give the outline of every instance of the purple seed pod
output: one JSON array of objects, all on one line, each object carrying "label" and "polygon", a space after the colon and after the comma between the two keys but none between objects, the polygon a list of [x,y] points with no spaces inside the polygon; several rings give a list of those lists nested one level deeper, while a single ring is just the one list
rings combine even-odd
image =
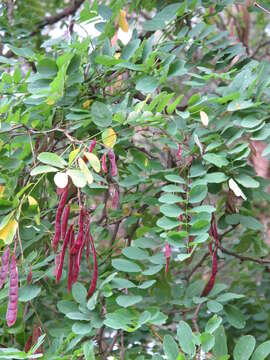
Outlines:
[{"label": "purple seed pod", "polygon": [[89,153],[92,153],[96,145],[96,139],[92,140],[90,144],[88,152],[89,150]]},{"label": "purple seed pod", "polygon": [[71,250],[72,254],[74,255],[78,253],[80,248],[81,248],[83,242],[84,224],[85,212],[84,208],[82,208],[80,209],[79,224],[79,229],[78,233],[77,238]]},{"label": "purple seed pod", "polygon": [[61,219],[64,208],[67,200],[68,194],[69,189],[68,188],[68,184],[61,196],[61,200],[60,200],[58,208],[56,213],[55,230],[55,234],[52,243],[53,248],[56,253],[58,246],[61,234]]},{"label": "purple seed pod", "polygon": [[111,166],[111,176],[113,177],[117,176],[118,173],[116,161],[114,152],[110,149],[108,152],[108,154]]},{"label": "purple seed pod", "polygon": [[14,325],[16,321],[17,317],[18,303],[18,272],[15,255],[13,254],[11,261],[10,268],[10,276],[9,295],[9,299],[7,311],[6,315],[6,319],[8,327],[10,327]]},{"label": "purple seed pod", "polygon": [[5,282],[7,278],[8,274],[9,263],[10,249],[8,246],[7,249],[3,252],[1,260],[0,280],[0,289],[1,289]]},{"label": "purple seed pod", "polygon": [[107,155],[105,152],[102,156],[102,171],[106,174],[108,172],[107,163],[106,164],[107,160]]},{"label": "purple seed pod", "polygon": [[68,222],[70,211],[70,204],[68,204],[65,208],[63,214],[61,228],[61,234],[63,241],[64,241],[67,229]]},{"label": "purple seed pod", "polygon": [[90,233],[90,242],[92,250],[93,258],[93,266],[94,266],[91,283],[87,294],[87,299],[91,297],[95,291],[97,283],[98,277],[98,267],[97,256],[95,248],[93,239]]},{"label": "purple seed pod", "polygon": [[178,144],[178,148],[176,156],[178,159],[181,159],[182,153],[182,148],[181,144]]},{"label": "purple seed pod", "polygon": [[57,267],[56,278],[56,283],[58,283],[60,281],[62,274],[63,267],[65,255],[68,243],[69,243],[71,234],[73,230],[73,225],[72,223],[68,230],[65,236],[65,237],[60,255],[60,259],[58,269]]}]

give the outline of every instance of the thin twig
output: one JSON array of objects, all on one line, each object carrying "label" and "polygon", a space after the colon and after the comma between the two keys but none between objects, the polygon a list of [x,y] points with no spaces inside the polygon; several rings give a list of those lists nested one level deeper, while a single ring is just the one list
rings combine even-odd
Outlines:
[{"label": "thin twig", "polygon": [[117,331],[113,338],[111,343],[108,347],[105,353],[105,357],[106,356],[110,355],[113,349],[113,348],[117,341],[119,336],[120,336],[120,331]]},{"label": "thin twig", "polygon": [[218,248],[224,253],[239,259],[239,260],[244,261],[249,261],[257,263],[261,265],[266,264],[270,264],[270,259],[266,259],[256,258],[248,256],[241,255],[226,249],[220,244],[218,244]]},{"label": "thin twig", "polygon": [[254,6],[258,8],[267,14],[270,15],[270,11],[269,11],[255,1],[254,4]]},{"label": "thin twig", "polygon": [[124,334],[122,330],[121,335],[121,347],[120,356],[120,360],[124,360],[125,354],[124,339]]},{"label": "thin twig", "polygon": [[199,329],[197,321],[199,311],[202,304],[201,302],[196,308],[194,314],[192,318],[192,323],[193,321],[194,328],[196,332],[199,332]]}]

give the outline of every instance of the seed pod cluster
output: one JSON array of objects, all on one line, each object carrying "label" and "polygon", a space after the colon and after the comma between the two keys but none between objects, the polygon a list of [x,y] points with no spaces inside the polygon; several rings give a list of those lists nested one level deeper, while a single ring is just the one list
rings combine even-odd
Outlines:
[{"label": "seed pod cluster", "polygon": [[[69,249],[68,256],[68,264],[67,287],[70,293],[72,286],[78,279],[82,259],[85,248],[86,258],[89,264],[90,246],[91,246],[93,257],[93,271],[92,278],[88,294],[93,294],[96,288],[98,269],[97,258],[94,243],[90,231],[90,216],[84,207],[80,207],[78,230],[77,237],[75,238],[74,224],[68,225],[68,219],[70,212],[70,205],[68,204],[65,208],[63,215],[60,219],[60,223],[55,227],[57,232],[60,226],[63,242],[61,252],[56,254],[55,259],[57,258],[55,271],[56,283],[59,283],[62,276],[65,256],[67,249]],[[56,246],[56,241],[53,242],[54,250],[57,250],[59,239]]]}]

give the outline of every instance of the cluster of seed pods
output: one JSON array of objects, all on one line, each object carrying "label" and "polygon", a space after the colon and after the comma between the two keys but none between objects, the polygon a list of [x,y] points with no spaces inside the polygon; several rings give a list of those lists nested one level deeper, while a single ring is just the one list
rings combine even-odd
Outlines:
[{"label": "cluster of seed pods", "polygon": [[[74,224],[68,225],[70,210],[70,204],[67,202],[69,189],[68,186],[61,192],[61,197],[56,214],[55,227],[55,233],[52,242],[52,246],[56,254],[61,237],[63,242],[61,251],[55,257],[56,268],[55,272],[57,284],[60,281],[62,274],[66,252],[69,248],[68,257],[68,270],[67,283],[68,291],[70,291],[73,285],[78,279],[84,249],[90,270],[90,262],[89,257],[91,248],[93,267],[91,283],[87,294],[87,298],[91,297],[96,288],[98,276],[98,266],[96,250],[90,229],[90,215],[82,205],[80,209],[78,225],[78,232],[75,239]],[[113,150],[109,149],[102,157],[102,170],[104,174],[108,173],[107,160],[107,154],[110,162],[110,176],[115,177],[118,173],[115,155]],[[119,194],[117,186],[115,184],[111,184],[109,188],[109,194],[112,200],[112,207],[117,209],[119,198]],[[90,144],[88,152],[92,153],[96,145],[96,140],[93,140]],[[88,161],[86,157],[84,161]]]},{"label": "cluster of seed pods", "polygon": [[0,281],[0,290],[6,281],[9,273],[9,300],[6,315],[6,319],[8,327],[10,327],[14,325],[16,321],[17,317],[18,303],[18,271],[17,267],[15,254],[13,254],[11,259],[11,263],[9,264],[10,253],[10,249],[9,247],[3,252],[1,260]]}]

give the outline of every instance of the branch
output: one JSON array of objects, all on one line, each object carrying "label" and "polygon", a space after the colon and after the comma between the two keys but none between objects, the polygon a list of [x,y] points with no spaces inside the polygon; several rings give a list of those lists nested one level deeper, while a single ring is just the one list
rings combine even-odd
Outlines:
[{"label": "branch", "polygon": [[254,2],[254,6],[258,8],[267,14],[270,15],[270,11],[269,11],[262,6],[260,5],[256,2]]},{"label": "branch", "polygon": [[84,0],[75,0],[73,5],[69,7],[68,7],[59,13],[53,16],[47,17],[44,21],[39,24],[38,23],[37,29],[35,29],[31,34],[30,32],[30,36],[34,36],[35,35],[42,29],[48,25],[52,25],[56,23],[64,18],[75,14],[79,7],[83,4]]},{"label": "branch", "polygon": [[270,264],[270,259],[266,259],[256,258],[248,256],[241,255],[226,249],[220,244],[218,244],[218,247],[222,252],[226,254],[234,257],[237,258],[242,261],[249,261],[257,263],[262,265],[263,264]]}]

